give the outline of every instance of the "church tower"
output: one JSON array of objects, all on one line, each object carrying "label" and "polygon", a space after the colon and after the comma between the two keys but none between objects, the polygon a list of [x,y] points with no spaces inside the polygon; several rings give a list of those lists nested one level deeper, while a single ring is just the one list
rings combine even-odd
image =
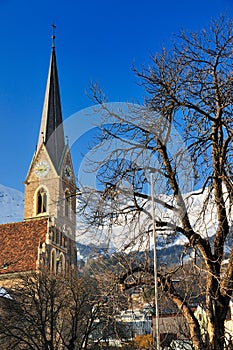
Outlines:
[{"label": "church tower", "polygon": [[65,141],[63,124],[58,75],[55,47],[54,42],[55,36],[53,36],[52,48],[46,89],[40,129],[36,151],[31,162],[25,183],[25,198],[24,221],[41,218],[48,218],[49,226],[46,242],[41,249],[44,261],[49,262],[50,269],[56,271],[59,260],[60,268],[65,268],[65,266],[74,266],[76,262],[75,231],[76,231],[76,185],[69,146]]}]

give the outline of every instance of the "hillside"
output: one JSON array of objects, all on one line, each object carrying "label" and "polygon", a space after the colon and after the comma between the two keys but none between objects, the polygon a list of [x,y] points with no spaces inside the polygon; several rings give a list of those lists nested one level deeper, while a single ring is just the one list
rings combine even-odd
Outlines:
[{"label": "hillside", "polygon": [[24,197],[23,193],[15,189],[1,185],[0,186],[0,224],[11,222],[23,221],[24,203]]}]

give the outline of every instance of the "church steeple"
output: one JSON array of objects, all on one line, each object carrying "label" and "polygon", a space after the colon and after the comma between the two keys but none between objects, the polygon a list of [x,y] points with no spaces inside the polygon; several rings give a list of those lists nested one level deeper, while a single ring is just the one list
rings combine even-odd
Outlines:
[{"label": "church steeple", "polygon": [[59,171],[65,146],[64,133],[62,121],[62,115],[58,74],[56,59],[55,47],[54,42],[55,37],[53,34],[52,41],[52,49],[49,68],[46,90],[45,94],[43,110],[38,143],[38,150],[42,144],[44,144],[50,156],[54,166],[58,172]]},{"label": "church steeple", "polygon": [[52,43],[52,50],[51,55],[41,123],[38,145],[36,152],[33,156],[25,182],[25,193],[24,218],[26,221],[43,217],[49,218],[48,225],[49,231],[46,237],[45,246],[42,247],[49,265],[52,271],[57,272],[60,268],[57,260],[59,257],[62,267],[76,265],[76,247],[75,243],[76,221],[76,201],[75,197],[76,189],[75,176],[69,146],[65,145],[60,96],[57,66],[54,39],[55,37],[53,32]]}]

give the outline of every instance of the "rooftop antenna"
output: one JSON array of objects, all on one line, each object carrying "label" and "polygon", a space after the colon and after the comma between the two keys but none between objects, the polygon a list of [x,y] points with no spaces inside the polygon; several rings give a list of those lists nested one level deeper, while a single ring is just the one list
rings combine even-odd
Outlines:
[{"label": "rooftop antenna", "polygon": [[56,47],[55,46],[55,38],[56,38],[55,34],[56,26],[55,24],[52,24],[52,48]]}]

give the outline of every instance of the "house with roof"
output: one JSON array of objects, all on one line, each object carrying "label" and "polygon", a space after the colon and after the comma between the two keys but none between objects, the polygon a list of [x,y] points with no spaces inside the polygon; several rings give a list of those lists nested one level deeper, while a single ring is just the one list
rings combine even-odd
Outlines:
[{"label": "house with roof", "polygon": [[42,267],[48,268],[51,272],[66,271],[75,267],[77,258],[75,241],[76,219],[76,185],[75,178],[69,146],[65,141],[62,114],[58,74],[55,47],[55,36],[52,36],[52,47],[40,129],[37,148],[32,158],[25,181],[24,206],[24,220],[20,222],[9,223],[0,225],[0,280],[1,286],[6,285],[20,274],[37,270]]}]

